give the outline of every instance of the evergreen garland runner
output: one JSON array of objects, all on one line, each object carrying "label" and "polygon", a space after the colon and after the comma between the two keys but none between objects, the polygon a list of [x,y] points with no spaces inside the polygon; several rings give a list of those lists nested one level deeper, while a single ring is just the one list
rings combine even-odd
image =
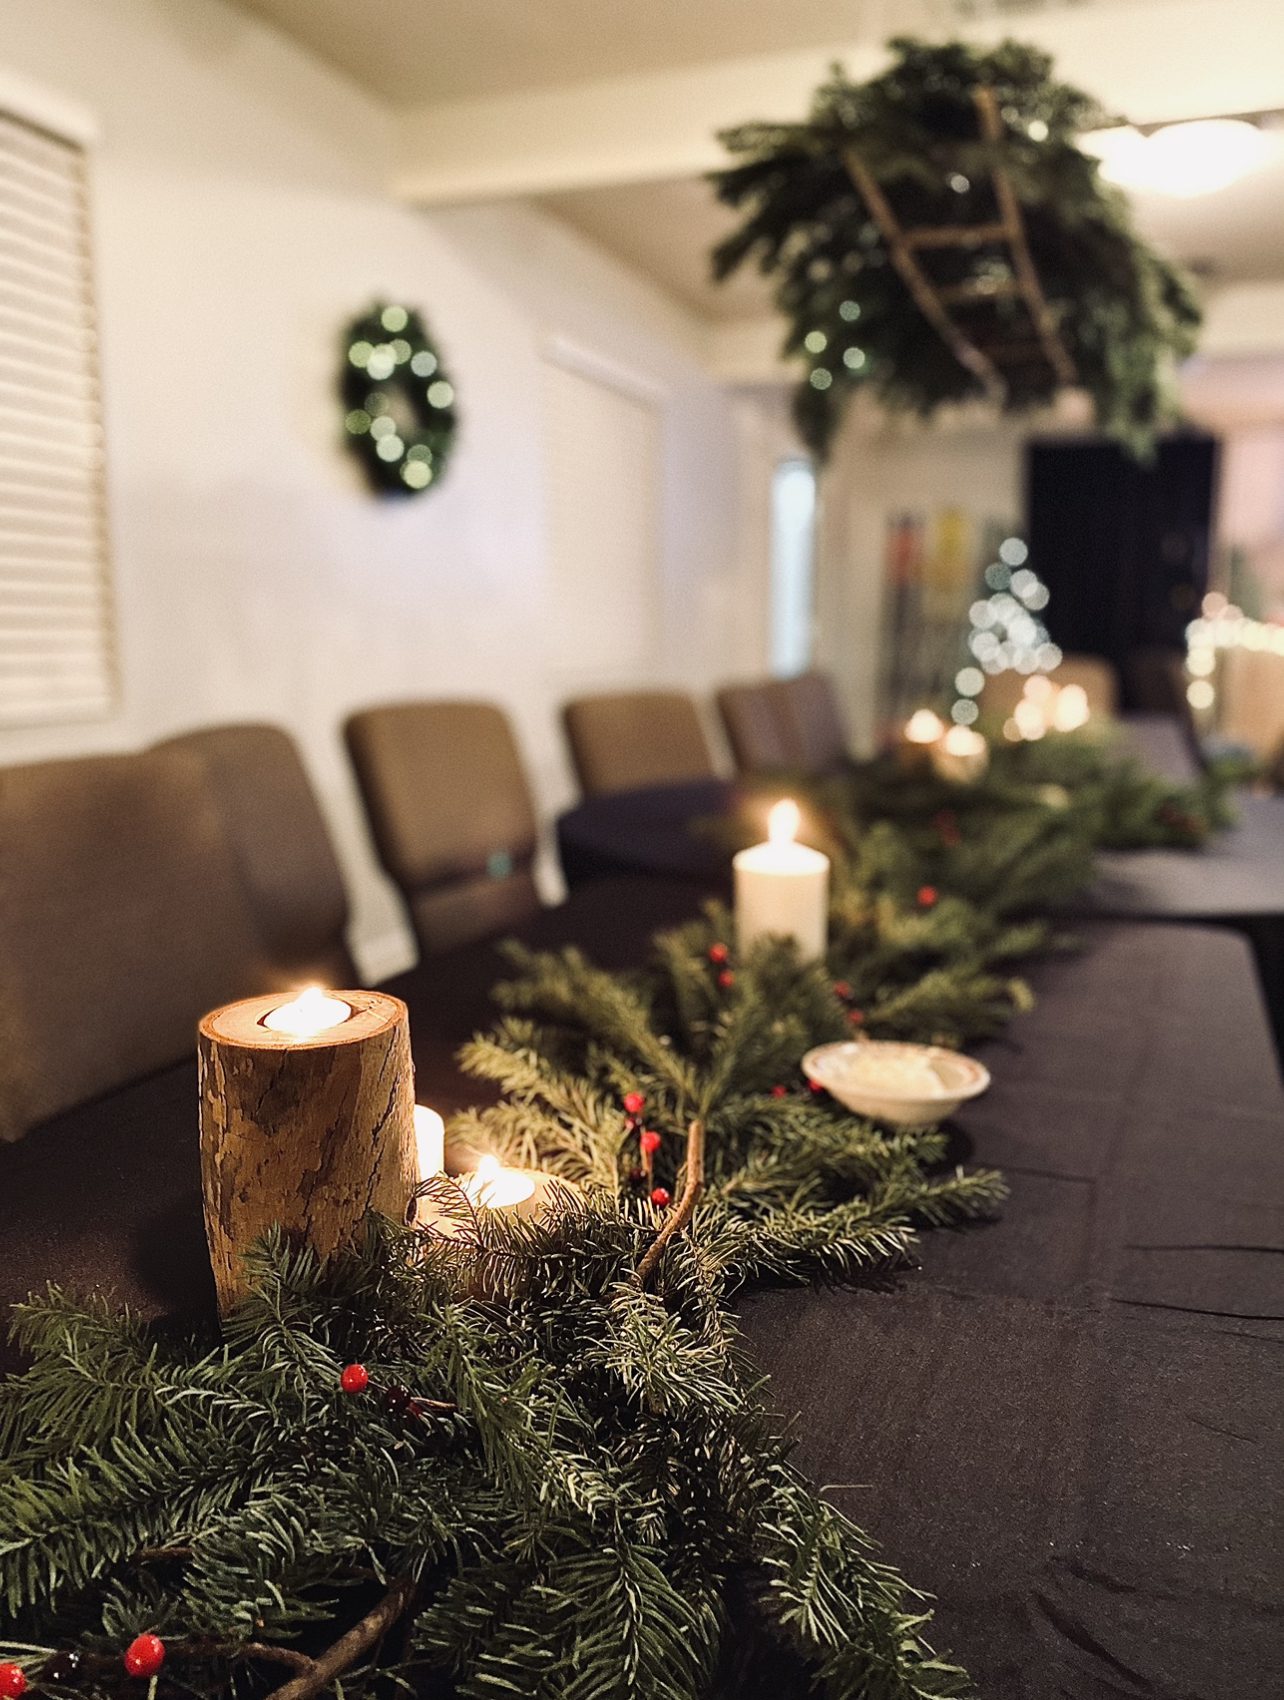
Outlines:
[{"label": "evergreen garland runner", "polygon": [[[1045,921],[1021,917],[1083,869],[1093,836],[1074,808],[1014,807],[997,773],[992,797],[951,787],[952,830],[902,781],[881,770],[845,783],[832,825],[839,853],[828,963],[800,965],[792,948],[766,941],[738,960],[724,909],[658,938],[652,960],[630,975],[604,973],[575,951],[514,954],[498,1026],[466,1047],[467,1067],[503,1087],[501,1102],[458,1119],[454,1133],[565,1179],[555,1215],[535,1224],[473,1209],[450,1182],[429,1183],[430,1203],[456,1220],[450,1238],[370,1221],[362,1245],[325,1265],[272,1237],[254,1256],[252,1293],[226,1320],[222,1344],[177,1344],[127,1318],[52,1291],[20,1308],[14,1330],[32,1365],[0,1388],[0,1689],[11,1700],[27,1687],[58,1700],[136,1694],[147,1677],[158,1695],[256,1693],[301,1700],[337,1683],[347,1697],[404,1690],[464,1700],[766,1700],[801,1691],[836,1700],[925,1700],[970,1692],[964,1673],[931,1652],[923,1602],[795,1469],[726,1313],[728,1296],[751,1280],[879,1280],[908,1264],[919,1228],[992,1215],[1003,1197],[998,1176],[954,1167],[943,1132],[882,1131],[811,1091],[798,1068],[807,1047],[859,1031],[959,1043],[998,1030],[1027,997],[1015,969],[1054,942]],[[1039,830],[1022,844],[1037,868],[1012,902],[1009,835],[1025,811]],[[857,833],[844,809],[877,781],[894,816]],[[971,840],[969,879],[949,862]]]}]

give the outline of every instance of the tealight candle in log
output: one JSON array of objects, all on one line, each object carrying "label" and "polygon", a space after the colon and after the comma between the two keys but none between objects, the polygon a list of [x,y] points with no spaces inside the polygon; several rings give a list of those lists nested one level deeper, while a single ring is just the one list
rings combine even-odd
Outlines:
[{"label": "tealight candle in log", "polygon": [[827,939],[829,860],[823,853],[795,842],[801,815],[795,802],[785,800],[773,806],[769,818],[769,841],[739,852],[734,858],[735,908],[738,949],[743,955],[757,939],[766,936],[793,937],[804,961],[823,956]]},{"label": "tealight candle in log", "polygon": [[900,764],[906,771],[924,773],[930,770],[933,750],[946,732],[945,724],[935,712],[926,708],[920,708],[911,715],[897,743],[897,755]]},{"label": "tealight candle in log", "polygon": [[984,776],[989,766],[989,746],[984,736],[970,727],[953,724],[932,748],[931,757],[933,767],[940,778],[954,783],[965,784],[974,783]]},{"label": "tealight candle in log", "polygon": [[290,1001],[277,994],[237,1002],[208,1014],[199,1026],[201,1161],[206,1229],[219,1306],[224,1311],[245,1289],[240,1259],[276,1224],[325,1258],[349,1241],[368,1211],[376,1211],[401,1222],[418,1179],[411,1053],[406,1005],[393,996],[364,990],[331,994],[313,987]]}]

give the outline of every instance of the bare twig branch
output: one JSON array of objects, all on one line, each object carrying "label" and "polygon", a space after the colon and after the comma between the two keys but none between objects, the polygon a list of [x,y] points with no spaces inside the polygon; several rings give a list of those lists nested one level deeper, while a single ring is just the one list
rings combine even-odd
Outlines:
[{"label": "bare twig branch", "polygon": [[635,1285],[643,1288],[654,1270],[665,1247],[690,1221],[699,1198],[704,1189],[704,1153],[705,1133],[703,1121],[692,1120],[688,1133],[684,1186],[680,1198],[638,1266],[634,1278]]},{"label": "bare twig branch", "polygon": [[382,1637],[405,1609],[411,1597],[412,1585],[407,1579],[396,1583],[376,1606],[319,1657],[308,1662],[307,1668],[272,1692],[267,1700],[307,1700],[331,1684],[335,1678],[350,1667]]},{"label": "bare twig branch", "polygon": [[890,259],[919,309],[961,364],[976,377],[992,400],[1002,401],[1004,386],[999,370],[992,360],[965,336],[943,305],[937,292],[911,253],[899,220],[874,176],[854,152],[848,151],[843,156],[846,169],[886,242]]}]

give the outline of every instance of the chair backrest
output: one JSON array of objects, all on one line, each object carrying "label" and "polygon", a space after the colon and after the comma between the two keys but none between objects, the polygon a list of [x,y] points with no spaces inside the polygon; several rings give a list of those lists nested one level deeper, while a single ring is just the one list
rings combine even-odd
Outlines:
[{"label": "chair backrest", "polygon": [[639,691],[582,697],[565,704],[563,715],[573,763],[583,793],[589,796],[717,776],[713,758],[694,698],[681,692]]},{"label": "chair backrest", "polygon": [[848,756],[846,736],[832,681],[827,674],[812,671],[789,679],[774,680],[767,686],[791,753],[791,766],[804,773],[823,774],[840,768]]},{"label": "chair backrest", "polygon": [[[1057,686],[1079,685],[1085,692],[1091,714],[1098,719],[1112,717],[1118,712],[1120,692],[1116,672],[1110,663],[1099,657],[1083,654],[1067,654],[1049,676]],[[1011,715],[1024,692],[1028,676],[1014,670],[987,676],[979,704],[987,716],[997,718]]]},{"label": "chair backrest", "polygon": [[192,755],[173,751],[48,762],[0,770],[0,1137],[11,1138],[66,1110],[194,1053],[197,1022],[210,1008],[278,984],[263,952],[204,769]]},{"label": "chair backrest", "polygon": [[381,863],[405,899],[421,949],[429,953],[500,933],[540,907],[531,869],[538,832],[534,806],[508,719],[500,708],[487,703],[422,701],[376,707],[350,717],[344,732]]},{"label": "chair backrest", "polygon": [[345,938],[349,910],[347,894],[327,826],[294,740],[282,729],[261,723],[207,727],[167,741],[156,748],[185,750],[202,762],[222,815],[249,902],[272,961],[290,978],[341,986],[353,984],[355,972]]},{"label": "chair backrest", "polygon": [[789,739],[768,681],[759,683],[725,686],[716,692],[715,701],[739,774],[766,774],[791,770],[796,766],[796,752]]}]

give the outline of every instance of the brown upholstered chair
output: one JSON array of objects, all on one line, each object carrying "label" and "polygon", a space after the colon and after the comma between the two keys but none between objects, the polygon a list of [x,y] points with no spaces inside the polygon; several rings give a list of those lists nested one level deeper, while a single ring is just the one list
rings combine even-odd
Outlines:
[{"label": "brown upholstered chair", "polygon": [[202,762],[221,811],[249,903],[271,959],[289,979],[345,986],[355,983],[355,970],[344,937],[349,914],[347,893],[323,814],[293,739],[280,728],[259,724],[208,727],[170,740],[156,747],[187,751]]},{"label": "brown upholstered chair", "polygon": [[211,1007],[277,984],[262,950],[203,766],[190,755],[173,751],[40,763],[0,771],[0,1137],[14,1138],[44,1120],[194,1053],[196,1023]]},{"label": "brown upholstered chair", "polygon": [[381,863],[405,899],[421,949],[427,954],[502,932],[539,908],[532,873],[537,827],[533,803],[507,716],[486,702],[423,702],[382,706],[355,714],[346,724],[345,735]]},{"label": "brown upholstered chair", "polygon": [[768,774],[796,769],[797,753],[789,738],[768,680],[762,683],[726,686],[716,692],[715,701],[738,772],[742,774]]},{"label": "brown upholstered chair", "polygon": [[579,698],[564,705],[563,716],[573,763],[583,793],[588,796],[717,776],[697,706],[690,695],[675,692],[639,691]]},{"label": "brown upholstered chair", "polygon": [[832,680],[822,672],[808,672],[789,679],[774,680],[767,686],[791,754],[791,766],[805,774],[823,774],[841,767],[848,755],[846,737]]}]

